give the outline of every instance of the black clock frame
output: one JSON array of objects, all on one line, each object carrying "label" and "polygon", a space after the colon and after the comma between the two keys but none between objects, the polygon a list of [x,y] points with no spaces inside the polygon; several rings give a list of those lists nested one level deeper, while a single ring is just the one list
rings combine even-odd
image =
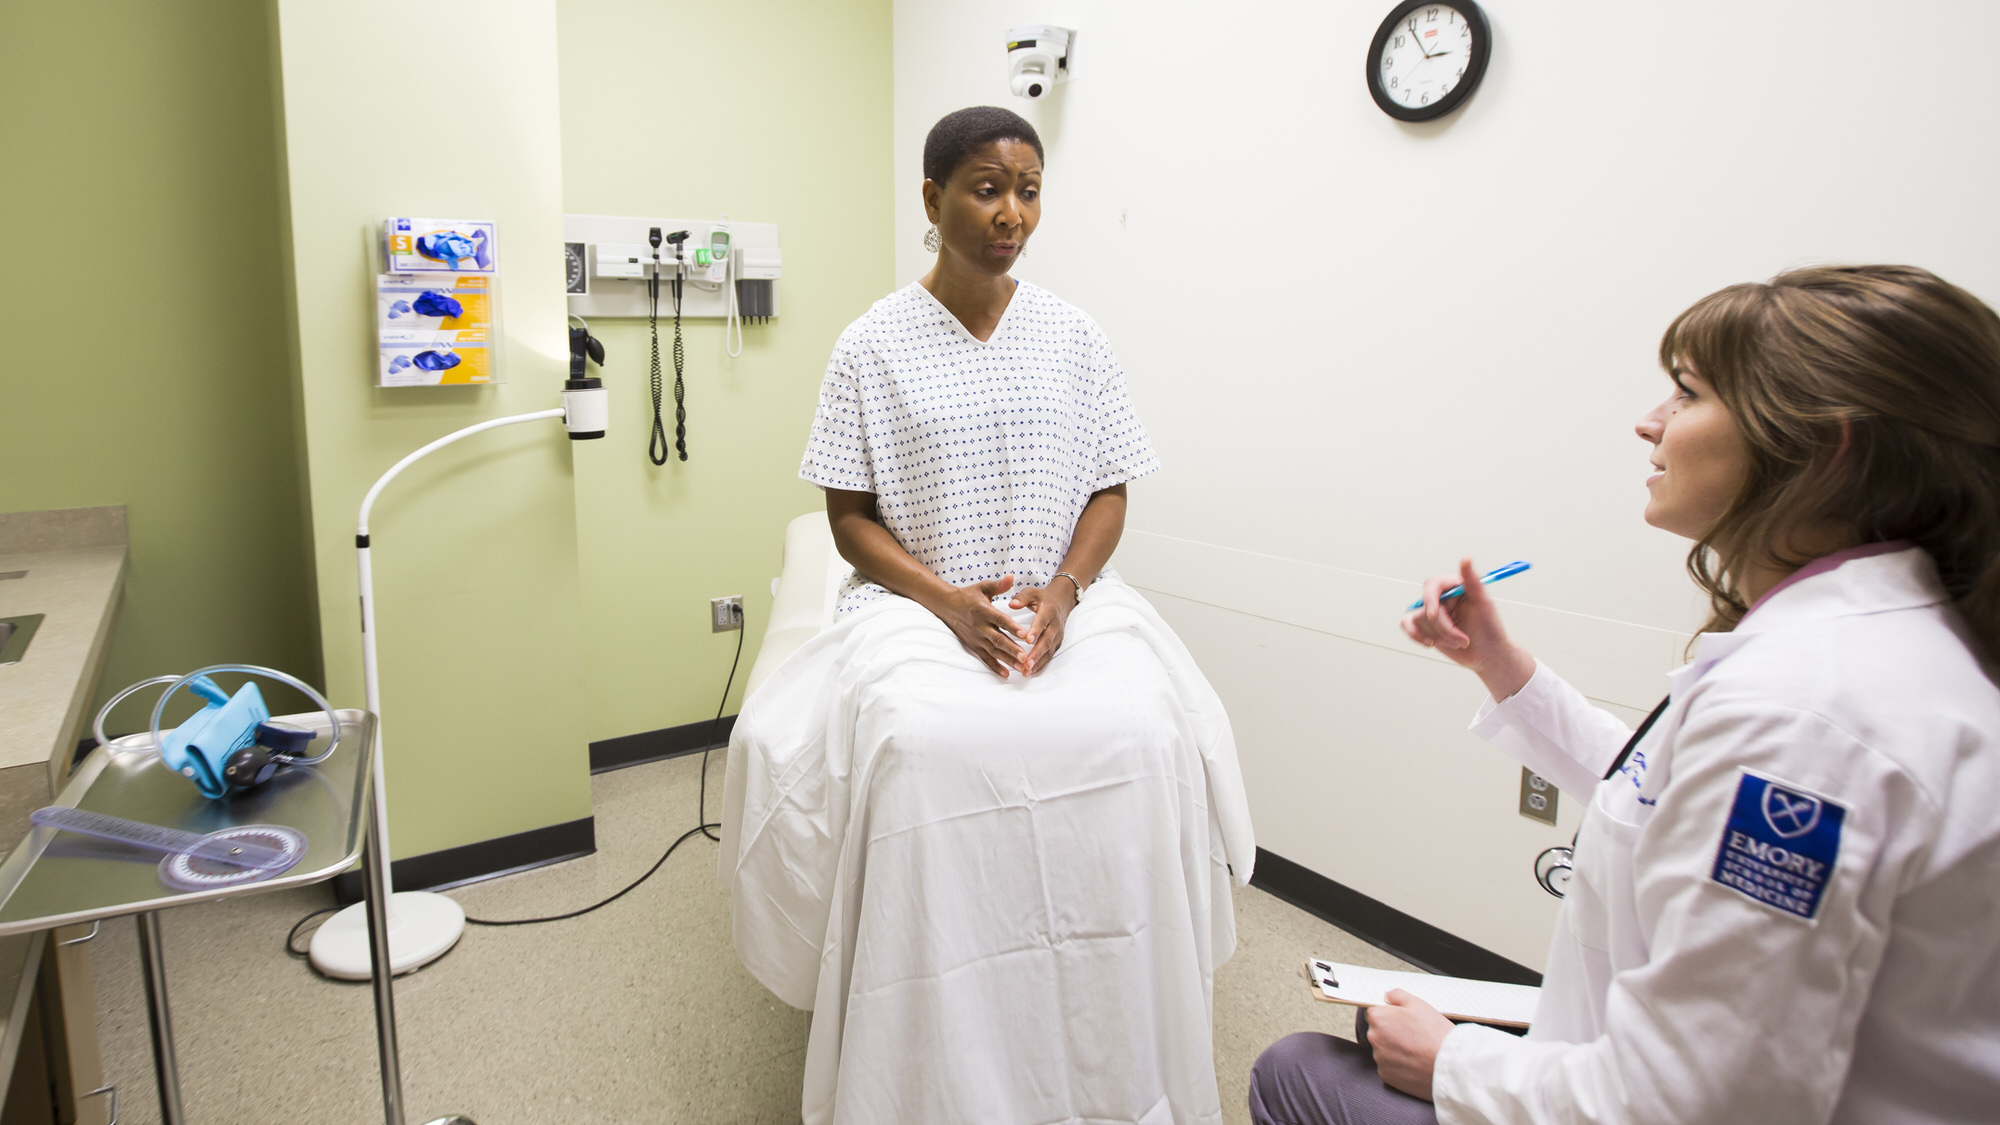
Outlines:
[{"label": "black clock frame", "polygon": [[[1382,22],[1370,42],[1365,68],[1368,89],[1378,107],[1392,118],[1404,121],[1425,121],[1444,116],[1459,108],[1472,94],[1483,78],[1492,48],[1490,26],[1483,11],[1474,0],[1403,0]],[[1410,13],[1429,7],[1451,7],[1464,18],[1472,34],[1471,56],[1462,80],[1445,96],[1428,105],[1406,106],[1392,99],[1381,83],[1380,59],[1383,46]]]}]

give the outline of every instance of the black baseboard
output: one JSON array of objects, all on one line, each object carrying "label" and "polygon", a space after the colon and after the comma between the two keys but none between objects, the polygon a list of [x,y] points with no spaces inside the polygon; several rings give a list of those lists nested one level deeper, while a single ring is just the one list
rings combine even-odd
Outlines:
[{"label": "black baseboard", "polygon": [[[391,868],[392,882],[396,890],[438,890],[514,873],[595,853],[593,816],[393,861]],[[359,867],[334,877],[336,899],[344,905],[362,900],[365,890]]]},{"label": "black baseboard", "polygon": [[1540,986],[1543,975],[1393,908],[1271,852],[1258,847],[1252,885],[1286,901],[1403,960],[1434,973],[1483,980]]},{"label": "black baseboard", "polygon": [[727,745],[736,720],[736,715],[726,715],[718,722],[708,720],[589,743],[590,768],[593,774],[634,765],[671,758]]}]

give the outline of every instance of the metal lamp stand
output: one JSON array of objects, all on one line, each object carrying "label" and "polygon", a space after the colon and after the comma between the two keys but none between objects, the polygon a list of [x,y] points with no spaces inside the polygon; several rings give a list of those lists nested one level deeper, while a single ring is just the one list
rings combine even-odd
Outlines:
[{"label": "metal lamp stand", "polygon": [[[316,932],[309,949],[313,966],[326,975],[348,979],[372,978],[376,1004],[386,1125],[404,1125],[399,1059],[396,1046],[392,977],[425,965],[450,949],[462,934],[465,923],[463,909],[447,896],[426,892],[394,892],[391,875],[386,793],[370,543],[368,521],[373,504],[387,485],[404,470],[427,455],[474,434],[499,427],[566,416],[562,407],[476,423],[432,442],[401,459],[374,483],[359,506],[356,540],[362,627],[366,708],[377,716],[373,782],[373,807],[367,842],[368,898],[339,912]],[[453,1115],[434,1119],[427,1125],[473,1125],[468,1117]],[[373,965],[389,964],[389,972],[371,972]]]}]

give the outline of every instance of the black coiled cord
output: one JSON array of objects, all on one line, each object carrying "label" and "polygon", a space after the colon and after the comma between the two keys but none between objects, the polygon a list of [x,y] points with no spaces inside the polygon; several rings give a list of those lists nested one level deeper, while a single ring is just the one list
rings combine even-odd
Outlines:
[{"label": "black coiled cord", "polygon": [[[652,432],[648,450],[649,458],[654,465],[661,466],[667,462],[668,452],[662,417],[663,378],[660,358],[658,334],[659,281],[656,269],[648,278],[650,305],[649,324],[651,335],[650,387],[653,416]],[[679,380],[680,356],[677,315],[675,355],[677,376],[676,385],[677,402],[679,397]]]},{"label": "black coiled cord", "polygon": [[683,378],[684,364],[684,351],[682,333],[682,313],[683,281],[678,272],[673,282],[674,326],[674,337],[672,351],[675,372],[674,395],[676,406],[676,447],[680,461],[687,462],[685,391]]}]

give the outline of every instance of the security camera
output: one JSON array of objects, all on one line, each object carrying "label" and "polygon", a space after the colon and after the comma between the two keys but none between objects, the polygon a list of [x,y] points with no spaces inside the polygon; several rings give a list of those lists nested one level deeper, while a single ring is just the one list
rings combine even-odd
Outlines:
[{"label": "security camera", "polygon": [[1012,28],[1007,37],[1010,84],[1013,95],[1038,99],[1047,96],[1055,84],[1068,81],[1071,76],[1071,57],[1076,30],[1043,25]]}]

